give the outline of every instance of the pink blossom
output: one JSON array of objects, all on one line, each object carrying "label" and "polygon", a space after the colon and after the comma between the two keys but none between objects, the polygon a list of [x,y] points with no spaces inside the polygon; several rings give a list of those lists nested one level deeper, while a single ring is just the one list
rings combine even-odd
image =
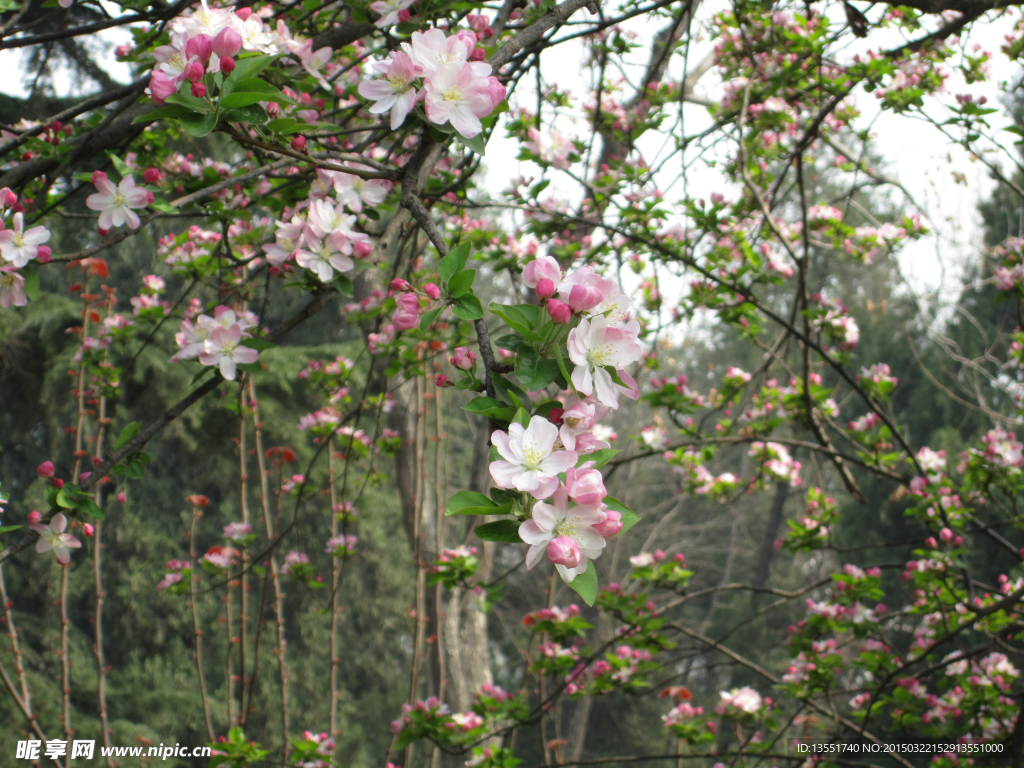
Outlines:
[{"label": "pink blossom", "polygon": [[151,74],[147,92],[156,104],[163,104],[169,96],[177,92],[180,82],[170,78],[163,72],[155,68]]},{"label": "pink blossom", "polygon": [[392,323],[396,330],[403,331],[409,330],[417,326],[419,322],[420,306],[418,297],[413,293],[402,293],[397,299],[397,306],[392,318]]},{"label": "pink blossom", "polygon": [[524,268],[522,277],[525,284],[532,288],[536,288],[542,279],[547,279],[553,282],[554,290],[557,290],[562,278],[562,271],[557,261],[549,256],[542,256],[528,263]]},{"label": "pink blossom", "polygon": [[48,526],[39,523],[30,525],[31,529],[41,536],[36,545],[36,550],[39,554],[53,549],[58,561],[63,565],[67,565],[70,561],[70,548],[81,548],[81,542],[72,535],[64,533],[67,526],[67,518],[61,513],[57,513],[51,520]]},{"label": "pink blossom", "polygon": [[575,569],[581,562],[582,558],[582,554],[578,545],[572,538],[563,535],[555,538],[550,541],[547,547],[546,552],[548,559],[554,564],[563,566],[567,569]]},{"label": "pink blossom", "polygon": [[[634,383],[621,367],[636,362],[642,357],[642,349],[636,335],[619,328],[609,326],[604,316],[597,316],[590,320],[583,319],[577,328],[570,331],[568,338],[569,357],[576,367],[571,375],[573,384],[578,391],[587,395],[595,394],[597,401],[611,408],[617,408],[619,394],[623,392],[635,400],[639,395]],[[626,383],[626,387],[616,384],[608,371],[609,367],[616,369],[620,378]]]},{"label": "pink blossom", "polygon": [[42,226],[36,226],[24,231],[24,213],[18,212],[13,215],[13,229],[6,229],[0,232],[0,257],[8,263],[2,266],[12,266],[19,269],[26,266],[33,259],[37,258],[41,246],[50,239],[50,233],[48,229]]},{"label": "pink blossom", "polygon": [[559,324],[563,324],[568,323],[572,316],[572,310],[568,304],[556,299],[550,299],[547,304],[546,311],[554,323]]},{"label": "pink blossom", "polygon": [[408,8],[416,0],[377,0],[371,4],[369,8],[382,16],[375,22],[375,26],[382,28],[394,25],[399,22],[400,11]]},{"label": "pink blossom", "polygon": [[454,351],[454,356],[450,358],[449,362],[456,368],[466,371],[470,371],[475,370],[477,358],[476,354],[465,347],[457,347]]},{"label": "pink blossom", "polygon": [[224,536],[232,540],[237,541],[244,539],[252,532],[252,526],[247,523],[233,522],[224,527]]},{"label": "pink blossom", "polygon": [[13,265],[6,265],[0,268],[0,308],[6,308],[12,305],[17,306],[25,306],[28,300],[24,288],[24,278]]},{"label": "pink blossom", "polygon": [[335,176],[334,185],[339,203],[358,213],[362,211],[364,204],[373,207],[380,205],[388,194],[388,189],[383,180],[368,180],[352,174],[337,172]]},{"label": "pink blossom", "polygon": [[604,509],[606,520],[593,526],[594,530],[605,539],[609,539],[621,532],[623,525],[620,512],[609,509]]},{"label": "pink blossom", "polygon": [[257,350],[240,344],[242,336],[242,328],[237,324],[233,324],[229,327],[217,326],[209,335],[204,342],[203,351],[199,356],[200,362],[204,365],[217,365],[223,378],[230,381],[236,379],[237,369],[237,364],[251,364],[256,362],[259,354]]},{"label": "pink blossom", "polygon": [[50,478],[54,477],[55,469],[53,462],[47,461],[40,464],[37,468],[37,475],[42,478]]},{"label": "pink blossom", "polygon": [[494,111],[487,80],[475,74],[472,63],[457,62],[443,65],[425,80],[425,98],[426,114],[429,121],[438,124],[450,123],[464,138],[474,138],[484,129],[479,119]]},{"label": "pink blossom", "polygon": [[415,65],[408,53],[398,51],[393,53],[387,61],[373,63],[373,68],[385,76],[376,80],[364,80],[357,86],[360,95],[375,102],[368,110],[372,114],[380,114],[390,111],[391,115],[390,120],[392,131],[402,125],[418,99],[418,94],[414,81],[421,73],[420,68]]},{"label": "pink blossom", "polygon": [[535,499],[546,499],[555,492],[559,484],[557,475],[575,465],[577,457],[574,451],[553,451],[559,430],[547,419],[534,415],[527,428],[516,422],[510,424],[508,432],[496,431],[492,433],[492,442],[503,459],[490,463],[490,475],[498,487],[532,493]]},{"label": "pink blossom", "polygon": [[106,176],[94,175],[93,182],[99,192],[86,198],[86,206],[92,210],[100,212],[99,221],[100,228],[107,229],[127,223],[130,228],[137,229],[140,225],[140,219],[133,209],[145,208],[150,202],[150,193],[146,190],[136,186],[132,176],[125,176],[116,187]]},{"label": "pink blossom", "polygon": [[[533,568],[548,551],[550,542],[562,537],[569,538],[578,548],[580,555],[579,563],[572,567],[555,562],[556,568],[564,581],[569,582],[587,569],[588,561],[600,556],[606,542],[593,527],[605,520],[605,513],[596,507],[584,505],[578,505],[570,509],[568,505],[568,492],[561,486],[554,494],[551,503],[541,502],[534,505],[531,519],[522,523],[519,528],[520,537],[530,546],[526,559],[527,569]],[[555,554],[565,554],[559,546]]]},{"label": "pink blossom", "polygon": [[570,499],[578,504],[597,506],[601,504],[607,493],[601,472],[593,468],[595,463],[591,461],[583,464],[580,468],[570,467],[566,472],[565,486]]}]

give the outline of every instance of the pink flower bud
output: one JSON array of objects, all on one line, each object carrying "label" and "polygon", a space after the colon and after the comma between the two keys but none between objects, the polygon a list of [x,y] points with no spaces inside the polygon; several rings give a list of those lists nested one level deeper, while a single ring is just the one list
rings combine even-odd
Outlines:
[{"label": "pink flower bud", "polygon": [[220,57],[233,57],[238,53],[242,46],[242,39],[238,32],[229,26],[222,29],[212,41],[212,50]]},{"label": "pink flower bud", "polygon": [[719,193],[715,192],[716,193],[712,193],[710,197],[713,204],[718,205],[723,203],[725,199],[723,194]]},{"label": "pink flower bud", "polygon": [[593,463],[589,462],[579,469],[571,467],[566,472],[565,486],[569,496],[574,502],[581,505],[596,506],[601,504],[607,492],[603,482],[603,477],[599,470],[593,469]]},{"label": "pink flower bud", "polygon": [[953,536],[953,532],[948,528],[944,528],[940,530],[939,538],[944,542],[948,542],[952,540]]},{"label": "pink flower bud", "polygon": [[127,500],[126,493],[123,489],[117,493],[115,499],[120,503],[125,503]]},{"label": "pink flower bud", "polygon": [[411,286],[406,280],[399,278],[394,278],[390,284],[391,290],[399,292],[406,292],[411,290]]},{"label": "pink flower bud", "polygon": [[547,417],[551,423],[557,426],[561,426],[564,422],[565,409],[559,407],[555,407],[550,410]]},{"label": "pink flower bud", "polygon": [[592,526],[593,530],[606,539],[613,537],[622,530],[623,526],[620,512],[613,510],[605,510],[606,516],[606,520],[596,525]]},{"label": "pink flower bud", "polygon": [[110,234],[110,230],[101,227],[97,229],[98,233],[101,237],[105,237]]},{"label": "pink flower bud", "polygon": [[550,561],[557,565],[561,565],[567,568],[575,568],[581,563],[582,555],[576,542],[568,536],[559,536],[551,541],[547,548],[547,555]]},{"label": "pink flower bud", "polygon": [[931,549],[937,549],[938,545],[934,537],[928,537],[925,541],[925,546]]},{"label": "pink flower bud", "polygon": [[274,102],[269,102],[266,108],[267,115],[272,119],[274,119],[278,117],[280,113],[280,105]]},{"label": "pink flower bud", "polygon": [[475,370],[476,366],[477,357],[475,353],[465,347],[459,347],[454,350],[454,356],[448,360],[455,368],[466,371]]},{"label": "pink flower bud", "polygon": [[149,85],[149,94],[153,101],[158,104],[163,104],[168,97],[177,91],[177,84],[169,78],[162,72],[154,70],[151,75]]},{"label": "pink flower bud", "polygon": [[234,70],[236,65],[234,58],[227,56],[221,56],[219,60],[220,68],[221,72],[226,76],[231,74]]},{"label": "pink flower bud", "polygon": [[392,318],[392,322],[396,330],[403,331],[411,329],[418,325],[419,321],[420,306],[418,297],[412,293],[403,293],[397,299],[397,306]]},{"label": "pink flower bud", "polygon": [[440,290],[437,284],[429,283],[425,285],[424,284],[423,289],[424,293],[432,300],[437,300],[440,296]]},{"label": "pink flower bud", "polygon": [[213,51],[213,41],[208,35],[200,34],[188,39],[186,43],[185,54],[188,59],[197,59],[205,67],[209,63],[211,55]]},{"label": "pink flower bud", "polygon": [[291,147],[294,151],[299,152],[305,152],[307,144],[306,139],[304,136],[299,135],[294,138],[291,143]]},{"label": "pink flower bud", "polygon": [[146,190],[147,200],[147,204],[152,204],[155,200],[155,196],[151,191],[147,190]]},{"label": "pink flower bud", "polygon": [[196,98],[203,98],[206,94],[206,86],[202,83],[196,82],[191,84],[190,90],[192,95]]},{"label": "pink flower bud", "polygon": [[100,170],[97,170],[93,172],[91,179],[93,185],[96,186],[98,181],[107,179],[108,177],[106,173]]},{"label": "pink flower bud", "polygon": [[248,19],[252,12],[252,7],[244,7],[236,10],[236,16],[244,22]]},{"label": "pink flower bud", "polygon": [[435,385],[438,387],[445,387],[452,386],[452,383],[446,375],[442,374],[438,374],[435,378]]},{"label": "pink flower bud", "polygon": [[537,297],[542,300],[551,298],[554,294],[555,290],[554,282],[548,278],[543,278],[538,281],[535,289]]},{"label": "pink flower bud", "polygon": [[185,79],[192,83],[199,83],[205,75],[205,69],[202,63],[198,61],[192,61],[186,65],[184,72]]},{"label": "pink flower bud", "polygon": [[543,256],[530,262],[524,267],[523,274],[523,281],[528,287],[536,288],[541,280],[546,278],[552,281],[555,286],[561,281],[561,269],[557,261],[553,258],[549,256]]},{"label": "pink flower bud", "polygon": [[410,12],[406,9],[401,9],[398,13],[399,22],[407,22],[411,16]]},{"label": "pink flower bud", "polygon": [[42,517],[41,513],[34,510],[29,513],[28,518],[28,525],[36,525],[40,524]]},{"label": "pink flower bud", "polygon": [[353,247],[353,254],[356,259],[365,259],[372,253],[373,247],[372,243],[368,240],[362,240],[355,243]]},{"label": "pink flower bud", "polygon": [[547,305],[547,311],[552,320],[557,324],[563,324],[569,322],[572,315],[572,311],[567,303],[552,298]]},{"label": "pink flower bud", "polygon": [[572,286],[568,299],[568,303],[573,312],[582,312],[587,311],[595,307],[605,299],[604,294],[596,286],[578,284]]},{"label": "pink flower bud", "polygon": [[150,184],[154,184],[158,182],[160,178],[160,171],[156,168],[152,167],[146,169],[143,175],[146,182]]},{"label": "pink flower bud", "polygon": [[494,76],[487,77],[487,88],[492,110],[498,106],[505,99],[507,92],[506,87]]},{"label": "pink flower bud", "polygon": [[37,467],[37,473],[39,477],[46,478],[51,478],[54,476],[55,472],[54,464],[50,461],[46,461]]},{"label": "pink flower bud", "polygon": [[48,263],[51,259],[52,251],[50,247],[44,245],[38,247],[36,258],[39,263],[43,264]]},{"label": "pink flower bud", "polygon": [[954,537],[953,542],[954,546],[958,547],[962,545],[963,541],[963,537],[959,535],[958,535]]},{"label": "pink flower bud", "polygon": [[95,532],[94,526],[87,523],[83,525],[83,532],[86,537],[92,537]]},{"label": "pink flower bud", "polygon": [[483,61],[486,59],[486,51],[482,48],[478,47],[474,49],[470,55],[469,60],[474,62]]}]

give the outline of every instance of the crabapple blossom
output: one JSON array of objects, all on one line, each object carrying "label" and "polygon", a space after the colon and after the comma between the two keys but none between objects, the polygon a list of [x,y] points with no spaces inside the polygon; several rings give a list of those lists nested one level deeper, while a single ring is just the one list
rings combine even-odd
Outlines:
[{"label": "crabapple blossom", "polygon": [[252,532],[252,526],[247,523],[243,523],[233,522],[224,527],[224,536],[232,540],[237,541],[245,539]]},{"label": "crabapple blossom", "polygon": [[582,557],[582,553],[577,544],[572,538],[562,535],[551,540],[548,545],[546,551],[549,560],[556,565],[560,565],[568,569],[574,569],[581,563]]},{"label": "crabapple blossom", "polygon": [[603,509],[606,516],[605,521],[592,526],[597,533],[607,540],[618,534],[624,526],[621,513],[615,510],[609,509]]},{"label": "crabapple blossom", "polygon": [[[356,175],[340,172],[336,172],[334,180],[334,186],[339,205],[344,205],[352,211],[358,213],[362,212],[364,204],[373,207],[380,205],[387,196],[388,189],[383,180],[372,179],[368,180]],[[351,221],[355,221],[355,217],[351,217]]]},{"label": "crabapple blossom", "polygon": [[575,465],[578,456],[572,451],[553,451],[558,435],[558,428],[545,418],[534,415],[526,428],[516,422],[510,423],[508,432],[497,431],[493,432],[491,441],[503,459],[491,463],[489,468],[492,479],[498,487],[528,492],[536,499],[549,498],[559,486],[558,474],[567,471]]},{"label": "crabapple blossom", "polygon": [[127,223],[130,228],[137,229],[141,222],[134,210],[144,208],[152,202],[152,194],[144,189],[136,186],[133,177],[129,175],[124,177],[116,187],[101,171],[93,174],[93,183],[99,191],[86,199],[86,205],[89,209],[100,212],[99,221],[99,228],[107,229]]},{"label": "crabapple blossom", "polygon": [[419,299],[414,293],[408,292],[399,295],[395,312],[392,317],[392,323],[396,330],[403,331],[409,330],[415,327],[419,322],[419,318],[420,308]]},{"label": "crabapple blossom", "polygon": [[758,692],[748,686],[720,692],[720,701],[715,711],[722,715],[728,712],[736,712],[749,715],[758,713],[764,705],[764,701]]},{"label": "crabapple blossom", "polygon": [[477,355],[473,352],[465,347],[457,347],[454,351],[454,356],[448,360],[455,368],[466,371],[471,371],[476,369]]},{"label": "crabapple blossom", "polygon": [[[296,252],[296,261],[300,266],[313,272],[322,283],[330,282],[333,277],[335,270],[341,273],[351,272],[354,267],[354,261],[347,255],[343,254],[337,246],[338,237],[333,239],[329,235],[327,239],[309,244]],[[339,233],[331,233],[335,235]]]},{"label": "crabapple blossom", "polygon": [[554,323],[561,325],[569,322],[572,316],[572,310],[568,304],[556,299],[552,299],[548,301],[546,311]]},{"label": "crabapple blossom", "polygon": [[479,119],[490,114],[495,109],[488,79],[480,76],[473,69],[474,63],[454,62],[440,67],[424,81],[426,113],[428,120],[436,124],[450,123],[464,138],[474,138],[484,129]]},{"label": "crabapple blossom", "polygon": [[237,364],[251,364],[256,362],[259,354],[257,350],[240,344],[242,337],[242,329],[237,323],[228,327],[218,326],[213,329],[203,343],[203,351],[199,356],[200,362],[204,365],[217,365],[224,379],[231,381],[235,379],[237,374]]},{"label": "crabapple blossom", "polygon": [[400,21],[400,11],[408,8],[416,0],[377,0],[369,5],[371,9],[382,16],[375,22],[375,26],[382,28],[394,25]]},{"label": "crabapple blossom", "polygon": [[600,505],[607,493],[601,472],[593,468],[596,462],[589,461],[584,463],[579,467],[570,467],[566,472],[565,486],[570,499],[578,504],[594,506]]},{"label": "crabapple blossom", "polygon": [[24,230],[24,213],[18,212],[13,215],[13,229],[5,229],[0,232],[0,257],[8,263],[2,266],[13,266],[19,269],[26,266],[30,261],[38,257],[41,245],[50,239],[51,233],[45,226],[37,226]]},{"label": "crabapple blossom", "polygon": [[540,157],[541,161],[551,164],[555,168],[565,170],[570,167],[569,155],[574,151],[575,147],[572,141],[564,136],[558,131],[554,130],[542,133],[535,128],[531,127],[528,132],[529,141],[524,145],[527,149]]},{"label": "crabapple blossom", "polygon": [[[610,326],[602,315],[589,319],[584,319],[569,333],[568,342],[569,356],[575,367],[571,375],[572,383],[579,392],[588,395],[594,394],[597,401],[611,408],[617,408],[619,395],[622,391],[632,399],[637,399],[639,394],[634,381],[621,367],[641,360],[643,352],[636,335],[620,328]],[[616,368],[617,374],[626,386],[615,383],[607,368]]]},{"label": "crabapple blossom", "polygon": [[274,243],[264,244],[262,247],[272,265],[279,266],[293,256],[302,245],[306,224],[300,217],[294,217],[287,223],[279,221],[275,222],[276,231]]},{"label": "crabapple blossom", "polygon": [[64,532],[68,522],[66,517],[62,513],[58,513],[52,517],[49,525],[43,525],[41,522],[28,526],[40,536],[36,546],[36,552],[41,553],[53,550],[58,562],[66,566],[70,561],[70,548],[81,548],[81,542],[73,536]]},{"label": "crabapple blossom", "polygon": [[[528,569],[532,569],[549,550],[549,546],[554,540],[565,537],[572,541],[580,552],[579,562],[571,567],[555,562],[556,568],[564,581],[570,582],[578,575],[586,571],[589,560],[597,558],[605,546],[605,539],[593,528],[606,519],[605,513],[596,507],[588,505],[579,505],[569,508],[569,496],[566,488],[562,486],[555,491],[551,503],[539,502],[534,505],[531,519],[520,524],[519,533],[524,542],[531,545],[527,553],[526,564]],[[561,557],[567,554],[568,549],[558,545],[555,549],[555,555]]]},{"label": "crabapple blossom", "polygon": [[369,109],[370,114],[382,114],[390,111],[390,124],[393,131],[402,125],[418,99],[419,94],[413,81],[422,74],[421,68],[416,65],[408,53],[396,50],[388,60],[373,63],[373,68],[385,76],[375,80],[363,80],[357,88],[360,95],[375,102]]},{"label": "crabapple blossom", "polygon": [[17,306],[25,306],[28,300],[24,288],[24,278],[13,265],[0,266],[0,308],[6,308],[12,305]]},{"label": "crabapple blossom", "polygon": [[562,271],[557,261],[549,256],[543,256],[527,263],[523,270],[523,281],[529,288],[536,288],[542,279],[548,279],[553,283],[554,289],[552,293],[557,291],[562,278]]}]

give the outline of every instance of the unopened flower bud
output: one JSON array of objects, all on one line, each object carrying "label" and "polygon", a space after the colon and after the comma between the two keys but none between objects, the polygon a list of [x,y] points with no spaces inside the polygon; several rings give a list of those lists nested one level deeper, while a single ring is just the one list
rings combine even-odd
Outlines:
[{"label": "unopened flower bud", "polygon": [[438,374],[435,379],[435,385],[438,387],[445,387],[452,386],[452,383],[445,374]]},{"label": "unopened flower bud", "polygon": [[620,513],[616,510],[605,510],[606,520],[598,524],[592,526],[593,530],[606,539],[613,537],[621,531],[623,527]]},{"label": "unopened flower bud", "polygon": [[160,179],[160,172],[157,168],[151,167],[145,170],[143,175],[146,183],[153,184],[157,183]]},{"label": "unopened flower bud", "polygon": [[205,67],[198,61],[192,61],[185,66],[184,73],[185,79],[192,83],[199,83],[205,75]]},{"label": "unopened flower bud", "polygon": [[41,513],[34,510],[29,513],[28,518],[28,525],[37,525],[41,523],[42,517]]},{"label": "unopened flower bud", "polygon": [[398,18],[400,22],[407,22],[411,16],[411,15],[408,9],[401,9],[398,13]]},{"label": "unopened flower bud", "polygon": [[38,247],[36,258],[39,263],[43,264],[48,263],[51,259],[52,251],[50,247],[44,245]]},{"label": "unopened flower bud", "polygon": [[225,57],[233,57],[238,53],[242,46],[243,41],[239,33],[229,26],[221,30],[213,40],[212,45],[213,52],[223,59]]},{"label": "unopened flower bud", "polygon": [[553,299],[548,302],[547,307],[547,311],[552,320],[558,324],[568,323],[572,315],[572,311],[567,303]]},{"label": "unopened flower bud", "polygon": [[[213,41],[207,34],[200,34],[188,39],[186,43],[185,54],[188,59],[197,59],[204,67],[209,63],[211,55],[213,51]],[[187,73],[188,67],[185,68]]]},{"label": "unopened flower bud", "polygon": [[219,60],[221,74],[230,75],[234,70],[236,65],[234,58],[227,56],[221,56]]},{"label": "unopened flower bud", "polygon": [[45,461],[37,467],[37,476],[44,478],[50,478],[54,477],[55,471],[54,464],[50,461]]},{"label": "unopened flower bud", "polygon": [[196,82],[191,84],[191,91],[192,95],[196,98],[203,98],[206,94],[207,91],[206,86],[202,83]]},{"label": "unopened flower bud", "polygon": [[86,537],[93,537],[95,531],[94,526],[86,522],[83,526],[83,532]]},{"label": "unopened flower bud", "polygon": [[582,555],[576,542],[568,536],[559,536],[551,541],[547,548],[547,555],[550,561],[557,565],[561,565],[567,568],[574,568],[578,566],[582,559]]},{"label": "unopened flower bud", "polygon": [[440,296],[440,289],[437,285],[432,283],[429,283],[425,285],[424,284],[423,289],[424,293],[430,298],[434,300],[438,299]]},{"label": "unopened flower bud", "polygon": [[307,144],[305,137],[300,135],[293,138],[291,143],[291,147],[294,151],[299,152],[305,152]]},{"label": "unopened flower bud", "polygon": [[547,299],[554,295],[555,289],[554,282],[550,279],[544,278],[539,280],[535,289],[537,297],[542,300]]},{"label": "unopened flower bud", "polygon": [[396,278],[391,281],[390,287],[393,291],[405,292],[411,290],[411,285],[405,280],[400,278]]},{"label": "unopened flower bud", "polygon": [[280,113],[280,107],[276,102],[271,102],[267,104],[266,111],[269,118],[274,119],[278,117]]}]

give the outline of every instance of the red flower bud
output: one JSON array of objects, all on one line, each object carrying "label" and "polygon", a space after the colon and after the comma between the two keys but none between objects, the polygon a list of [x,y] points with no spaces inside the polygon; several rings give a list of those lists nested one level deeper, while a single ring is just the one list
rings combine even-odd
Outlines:
[{"label": "red flower bud", "polygon": [[438,374],[435,379],[435,385],[438,387],[447,387],[453,385],[445,374]]},{"label": "red flower bud", "polygon": [[144,174],[144,178],[147,183],[153,184],[157,183],[160,179],[161,174],[157,168],[152,167],[145,170]]},{"label": "red flower bud", "polygon": [[219,61],[221,73],[226,76],[232,73],[236,67],[235,60],[229,56],[221,56]]},{"label": "red flower bud", "polygon": [[408,21],[411,15],[408,9],[401,9],[398,13],[398,17],[400,22],[404,22]]},{"label": "red flower bud", "polygon": [[36,259],[42,264],[48,263],[51,259],[52,251],[50,247],[45,245],[38,247]]},{"label": "red flower bud", "polygon": [[61,489],[63,488],[64,482],[63,480],[58,478],[54,478],[53,480],[53,484],[56,488]]},{"label": "red flower bud", "polygon": [[47,461],[37,466],[37,473],[39,477],[46,478],[53,478],[55,473],[54,463]]},{"label": "red flower bud", "polygon": [[93,525],[87,523],[83,525],[83,532],[86,537],[93,537],[95,530]]},{"label": "red flower bud", "polygon": [[542,300],[551,298],[554,294],[555,288],[553,281],[548,278],[539,279],[535,289],[537,297]]},{"label": "red flower bud", "polygon": [[423,288],[424,293],[430,298],[434,300],[438,299],[440,296],[440,290],[437,285],[432,283],[427,283]]},{"label": "red flower bud", "polygon": [[291,143],[291,147],[294,151],[299,152],[305,152],[307,144],[305,137],[300,135],[293,138]]},{"label": "red flower bud", "polygon": [[392,290],[401,292],[405,292],[410,290],[411,288],[410,284],[405,280],[400,278],[396,278],[391,281],[390,286]]},{"label": "red flower bud", "polygon": [[552,320],[558,324],[568,323],[572,316],[572,312],[568,304],[559,300],[553,300],[548,301],[547,307],[547,311]]},{"label": "red flower bud", "polygon": [[206,86],[202,83],[191,83],[191,91],[192,95],[196,98],[203,98],[206,94]]},{"label": "red flower bud", "polygon": [[29,513],[28,518],[28,525],[37,525],[41,523],[42,517],[41,513],[34,510]]}]

